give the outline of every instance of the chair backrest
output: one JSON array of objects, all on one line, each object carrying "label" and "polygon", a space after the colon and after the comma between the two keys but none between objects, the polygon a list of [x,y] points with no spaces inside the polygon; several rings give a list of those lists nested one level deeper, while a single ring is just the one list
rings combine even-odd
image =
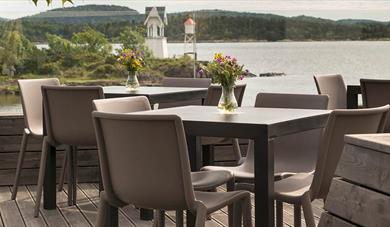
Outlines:
[{"label": "chair backrest", "polygon": [[119,201],[125,204],[132,204],[139,207],[166,210],[184,210],[192,207],[194,202],[194,193],[191,181],[189,161],[184,129],[181,119],[174,115],[152,115],[120,114],[93,112],[94,122],[98,144],[99,158],[105,192],[109,200]]},{"label": "chair backrest", "polygon": [[91,115],[93,108],[92,100],[104,98],[103,90],[102,87],[96,86],[43,86],[42,89],[44,110],[45,128],[48,139],[53,145],[66,144],[77,146],[96,146],[96,140]]},{"label": "chair backrest", "polygon": [[386,121],[389,109],[389,105],[375,108],[365,109],[343,110],[334,110],[330,116],[322,138],[319,156],[317,162],[313,180],[311,187],[311,198],[313,199],[320,198],[325,199],[328,193],[330,185],[344,147],[344,136],[347,134],[356,134],[375,133],[382,132]]},{"label": "chair backrest", "polygon": [[[162,81],[162,86],[167,87],[183,87],[202,88],[208,88],[211,84],[211,79],[209,78],[180,78],[164,77]],[[160,103],[159,105],[159,109],[166,108],[182,106],[193,105],[202,105],[202,99],[197,99],[199,100],[190,100],[180,101],[165,103]]]},{"label": "chair backrest", "polygon": [[43,112],[42,101],[42,97],[41,86],[48,85],[60,85],[59,79],[55,78],[49,78],[45,79],[28,79],[18,80],[18,84],[20,91],[23,111],[24,115],[25,125],[32,133],[37,134],[41,134],[43,126],[43,117],[42,110]]},{"label": "chair backrest", "polygon": [[[222,87],[219,85],[211,85],[208,89],[207,96],[204,102],[204,105],[209,106],[218,106],[218,103],[220,99],[222,92]],[[246,84],[237,84],[234,89],[234,93],[239,107],[240,105],[241,107],[242,102],[246,87]]]},{"label": "chair backrest", "polygon": [[314,75],[314,79],[316,84],[317,90],[319,94],[325,94],[329,96],[329,104],[328,109],[346,109],[347,107],[347,90],[342,76],[340,75]]},{"label": "chair backrest", "polygon": [[94,110],[101,112],[112,113],[128,113],[132,112],[141,111],[151,110],[151,107],[148,99],[144,96],[136,96],[132,97],[115,98],[105,99],[101,99],[93,100],[93,104]]},{"label": "chair backrest", "polygon": [[[319,151],[320,140],[322,135],[323,129],[315,129],[307,131],[284,136],[276,138],[273,142],[273,146],[275,163],[274,169],[277,174],[303,172],[309,172],[314,170]],[[321,109],[326,110],[327,108],[329,99],[327,95],[292,94],[264,93],[259,93],[256,98],[255,107],[280,108],[305,109]],[[253,153],[249,153],[249,157],[253,159]]]},{"label": "chair backrest", "polygon": [[209,78],[178,78],[168,77],[164,77],[162,81],[162,86],[167,87],[187,87],[204,88],[208,88],[211,84],[211,79]]},{"label": "chair backrest", "polygon": [[[390,104],[390,80],[385,80],[365,79],[361,79],[360,81],[362,92],[362,94],[363,104],[365,108],[369,108],[382,106],[388,104]],[[387,121],[387,123],[385,127],[384,132],[390,132],[390,121]]]}]

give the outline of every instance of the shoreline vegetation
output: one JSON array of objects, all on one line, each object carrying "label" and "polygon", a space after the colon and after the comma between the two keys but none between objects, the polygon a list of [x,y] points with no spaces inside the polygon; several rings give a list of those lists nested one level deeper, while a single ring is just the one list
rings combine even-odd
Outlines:
[{"label": "shoreline vegetation", "polygon": [[[85,5],[81,6],[54,9],[35,15],[12,20],[0,20],[0,94],[14,94],[18,92],[16,79],[27,78],[58,77],[62,83],[74,85],[122,85],[125,81],[126,70],[116,62],[117,57],[113,52],[113,44],[122,44],[124,49],[142,49],[146,54],[146,69],[141,73],[139,78],[142,85],[158,85],[164,76],[179,77],[193,77],[193,60],[187,56],[176,57],[165,59],[154,59],[145,45],[145,29],[143,25],[145,15],[127,7],[111,5]],[[241,42],[245,43],[264,42],[307,42],[330,41],[390,41],[390,22],[383,22],[364,20],[340,20],[336,21],[305,16],[287,17],[271,14],[251,13],[216,10],[201,10],[196,12],[197,38],[199,43],[214,43]],[[194,12],[168,13],[169,24],[166,28],[165,33],[169,43],[182,43],[184,39],[184,30],[183,21]],[[259,77],[286,76],[283,72],[266,72],[260,75],[250,75]],[[36,44],[47,44],[49,48],[37,48]]]}]

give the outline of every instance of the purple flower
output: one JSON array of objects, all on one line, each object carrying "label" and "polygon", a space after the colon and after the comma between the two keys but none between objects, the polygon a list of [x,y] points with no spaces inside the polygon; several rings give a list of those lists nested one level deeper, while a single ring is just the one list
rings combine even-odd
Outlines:
[{"label": "purple flower", "polygon": [[245,76],[244,75],[240,75],[239,78],[239,80],[243,80]]},{"label": "purple flower", "polygon": [[200,69],[198,72],[199,75],[202,76],[205,74],[203,69]]}]

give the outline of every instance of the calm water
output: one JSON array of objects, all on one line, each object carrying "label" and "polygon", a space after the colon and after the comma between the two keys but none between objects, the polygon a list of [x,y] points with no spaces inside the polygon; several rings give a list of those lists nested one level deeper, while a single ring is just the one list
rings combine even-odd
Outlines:
[{"label": "calm water", "polygon": [[[204,43],[198,44],[198,58],[201,60],[210,60],[215,52],[219,52],[237,57],[240,63],[244,64],[250,71],[256,74],[268,72],[284,72],[288,76],[269,78],[259,78],[247,79],[248,86],[243,105],[253,105],[255,96],[259,92],[267,92],[316,93],[314,82],[312,78],[313,74],[326,74],[339,73],[343,75],[347,84],[358,84],[360,78],[386,78],[390,79],[390,42],[383,41],[371,41],[347,42],[285,42],[263,43]],[[0,112],[11,112],[18,108],[18,99],[0,96]],[[184,51],[184,44],[168,44],[169,56],[182,55]]]}]

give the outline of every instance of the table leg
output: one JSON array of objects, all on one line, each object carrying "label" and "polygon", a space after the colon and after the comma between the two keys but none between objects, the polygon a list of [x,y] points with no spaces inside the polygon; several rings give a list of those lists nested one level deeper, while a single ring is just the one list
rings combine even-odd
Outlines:
[{"label": "table leg", "polygon": [[274,227],[274,206],[273,199],[272,195],[274,190],[274,161],[273,156],[272,143],[269,143],[268,138],[267,128],[265,127],[260,135],[254,139],[255,177],[255,227]]},{"label": "table leg", "polygon": [[151,209],[140,208],[140,219],[143,220],[153,220],[153,210]]},{"label": "table leg", "polygon": [[203,161],[201,144],[200,137],[195,136],[187,135],[187,140],[189,157],[190,161],[191,169],[191,171],[199,171],[202,165],[202,161]]},{"label": "table leg", "polygon": [[348,87],[347,92],[347,108],[350,109],[358,109],[358,92],[354,91],[352,88]]},{"label": "table leg", "polygon": [[57,193],[56,186],[56,147],[49,145],[48,149],[46,166],[44,182],[43,193],[43,203],[44,209],[55,209],[56,207],[56,191]]}]

